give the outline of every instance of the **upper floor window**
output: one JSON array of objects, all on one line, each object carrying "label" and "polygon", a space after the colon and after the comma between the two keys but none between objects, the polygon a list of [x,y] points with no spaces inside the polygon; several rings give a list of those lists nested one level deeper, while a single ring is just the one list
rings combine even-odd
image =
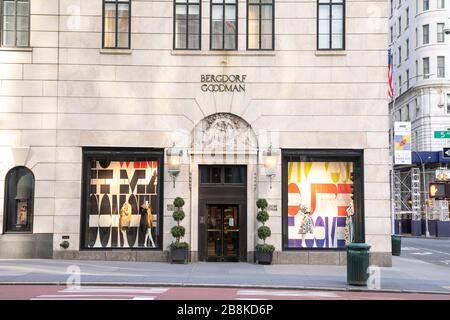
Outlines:
[{"label": "upper floor window", "polygon": [[31,171],[25,167],[15,167],[7,173],[5,181],[5,207],[4,232],[32,232],[33,203],[34,193],[34,177]]},{"label": "upper floor window", "polygon": [[11,47],[29,47],[29,23],[30,19],[29,8],[29,0],[0,0],[0,6],[1,10],[0,13],[1,21],[0,25],[1,37],[1,45]]},{"label": "upper floor window", "polygon": [[409,57],[409,52],[410,54],[409,49],[409,39],[406,39],[406,58],[404,59],[408,59]]},{"label": "upper floor window", "polygon": [[445,78],[445,57],[443,56],[438,56],[437,59],[437,77],[440,78]]},{"label": "upper floor window", "polygon": [[423,58],[423,79],[429,79],[430,75],[429,72],[430,74],[429,63],[429,57],[425,57],[427,58]]},{"label": "upper floor window", "polygon": [[415,117],[418,117],[420,114],[420,104],[419,106],[418,100],[416,97],[414,101],[415,107]]},{"label": "upper floor window", "polygon": [[429,25],[427,24],[428,25],[423,25],[423,45],[428,44],[429,42]]},{"label": "upper floor window", "polygon": [[400,45],[398,48],[398,65],[401,65],[402,59],[402,49]]},{"label": "upper floor window", "polygon": [[399,76],[398,79],[399,95],[403,94],[402,93],[402,76]]},{"label": "upper floor window", "polygon": [[447,94],[447,113],[450,113],[450,94]]},{"label": "upper floor window", "polygon": [[406,27],[410,26],[409,25],[410,20],[409,13],[409,8],[406,8]]},{"label": "upper floor window", "polygon": [[390,0],[390,13],[391,17],[393,14],[394,4],[393,0]]},{"label": "upper floor window", "polygon": [[445,25],[444,23],[438,23],[437,26],[437,42],[440,43],[445,42],[445,35],[444,31]]},{"label": "upper floor window", "polygon": [[429,10],[429,0],[423,0],[423,11]]},{"label": "upper floor window", "polygon": [[175,22],[174,49],[201,49],[201,0],[174,0],[175,12]]},{"label": "upper floor window", "polygon": [[247,0],[247,48],[250,50],[270,50],[274,49],[274,4],[273,0]]},{"label": "upper floor window", "polygon": [[400,16],[398,19],[398,37],[400,37],[402,30],[401,31],[402,27],[402,21]]},{"label": "upper floor window", "polygon": [[445,0],[437,0],[438,4],[437,2],[438,6],[437,5],[438,9],[442,9],[445,8]]},{"label": "upper floor window", "polygon": [[345,49],[345,19],[344,0],[318,0],[318,34],[317,45],[318,49],[329,49],[341,50]]},{"label": "upper floor window", "polygon": [[406,104],[404,115],[404,117],[405,117],[403,121],[410,121],[410,108],[409,104]]},{"label": "upper floor window", "polygon": [[419,44],[418,37],[419,39],[418,34],[418,30],[419,29],[415,28],[415,45],[417,49],[418,46],[418,42]]},{"label": "upper floor window", "polygon": [[410,76],[409,69],[407,69],[406,72],[406,89],[408,90],[410,87]]},{"label": "upper floor window", "polygon": [[211,50],[237,50],[237,44],[238,27],[237,22],[237,0],[211,0],[211,4],[210,43]]},{"label": "upper floor window", "polygon": [[131,4],[130,6],[131,0],[103,0],[103,48],[111,48],[130,49],[130,28],[131,22],[130,18]]},{"label": "upper floor window", "polygon": [[391,25],[390,30],[390,42],[393,43],[393,28]]}]

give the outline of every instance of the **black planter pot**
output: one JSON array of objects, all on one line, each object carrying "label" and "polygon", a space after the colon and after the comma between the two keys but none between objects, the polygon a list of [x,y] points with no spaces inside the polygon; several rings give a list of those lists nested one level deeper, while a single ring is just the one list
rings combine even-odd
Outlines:
[{"label": "black planter pot", "polygon": [[188,248],[176,248],[178,249],[171,248],[170,251],[169,258],[169,262],[172,263],[182,263],[184,264],[188,262]]},{"label": "black planter pot", "polygon": [[260,264],[272,264],[273,256],[273,252],[266,252],[257,250],[255,253],[256,257],[255,258],[257,263]]}]

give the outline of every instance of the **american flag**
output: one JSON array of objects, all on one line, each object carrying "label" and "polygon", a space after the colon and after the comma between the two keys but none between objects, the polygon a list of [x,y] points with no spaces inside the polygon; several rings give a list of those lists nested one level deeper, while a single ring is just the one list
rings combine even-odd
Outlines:
[{"label": "american flag", "polygon": [[391,49],[388,49],[388,80],[389,84],[388,93],[389,98],[393,98],[394,96],[394,90],[393,81],[392,68]]}]

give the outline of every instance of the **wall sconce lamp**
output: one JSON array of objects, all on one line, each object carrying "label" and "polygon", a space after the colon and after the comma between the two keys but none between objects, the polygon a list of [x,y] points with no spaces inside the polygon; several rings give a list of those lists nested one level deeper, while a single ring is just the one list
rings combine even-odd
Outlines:
[{"label": "wall sconce lamp", "polygon": [[276,174],[278,161],[279,152],[272,149],[272,144],[268,149],[268,150],[263,152],[264,160],[264,164],[265,172],[266,176],[268,176],[270,180],[270,189],[272,189],[272,181]]},{"label": "wall sconce lamp", "polygon": [[168,170],[169,174],[172,178],[173,182],[173,186],[175,189],[175,180],[176,178],[179,174],[181,170],[181,158],[183,153],[182,149],[178,148],[177,147],[176,149],[174,144],[173,146],[167,149],[168,166]]}]

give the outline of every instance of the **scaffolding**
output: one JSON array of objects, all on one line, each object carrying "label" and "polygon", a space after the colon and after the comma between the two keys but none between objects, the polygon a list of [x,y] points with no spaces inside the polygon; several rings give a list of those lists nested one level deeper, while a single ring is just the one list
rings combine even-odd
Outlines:
[{"label": "scaffolding", "polygon": [[409,220],[418,221],[428,219],[428,220],[449,221],[449,202],[445,200],[429,200],[428,184],[436,181],[436,169],[432,168],[408,167],[401,167],[394,170],[393,179],[392,197],[393,201],[394,219],[400,221],[399,232],[404,232],[401,221]]}]

